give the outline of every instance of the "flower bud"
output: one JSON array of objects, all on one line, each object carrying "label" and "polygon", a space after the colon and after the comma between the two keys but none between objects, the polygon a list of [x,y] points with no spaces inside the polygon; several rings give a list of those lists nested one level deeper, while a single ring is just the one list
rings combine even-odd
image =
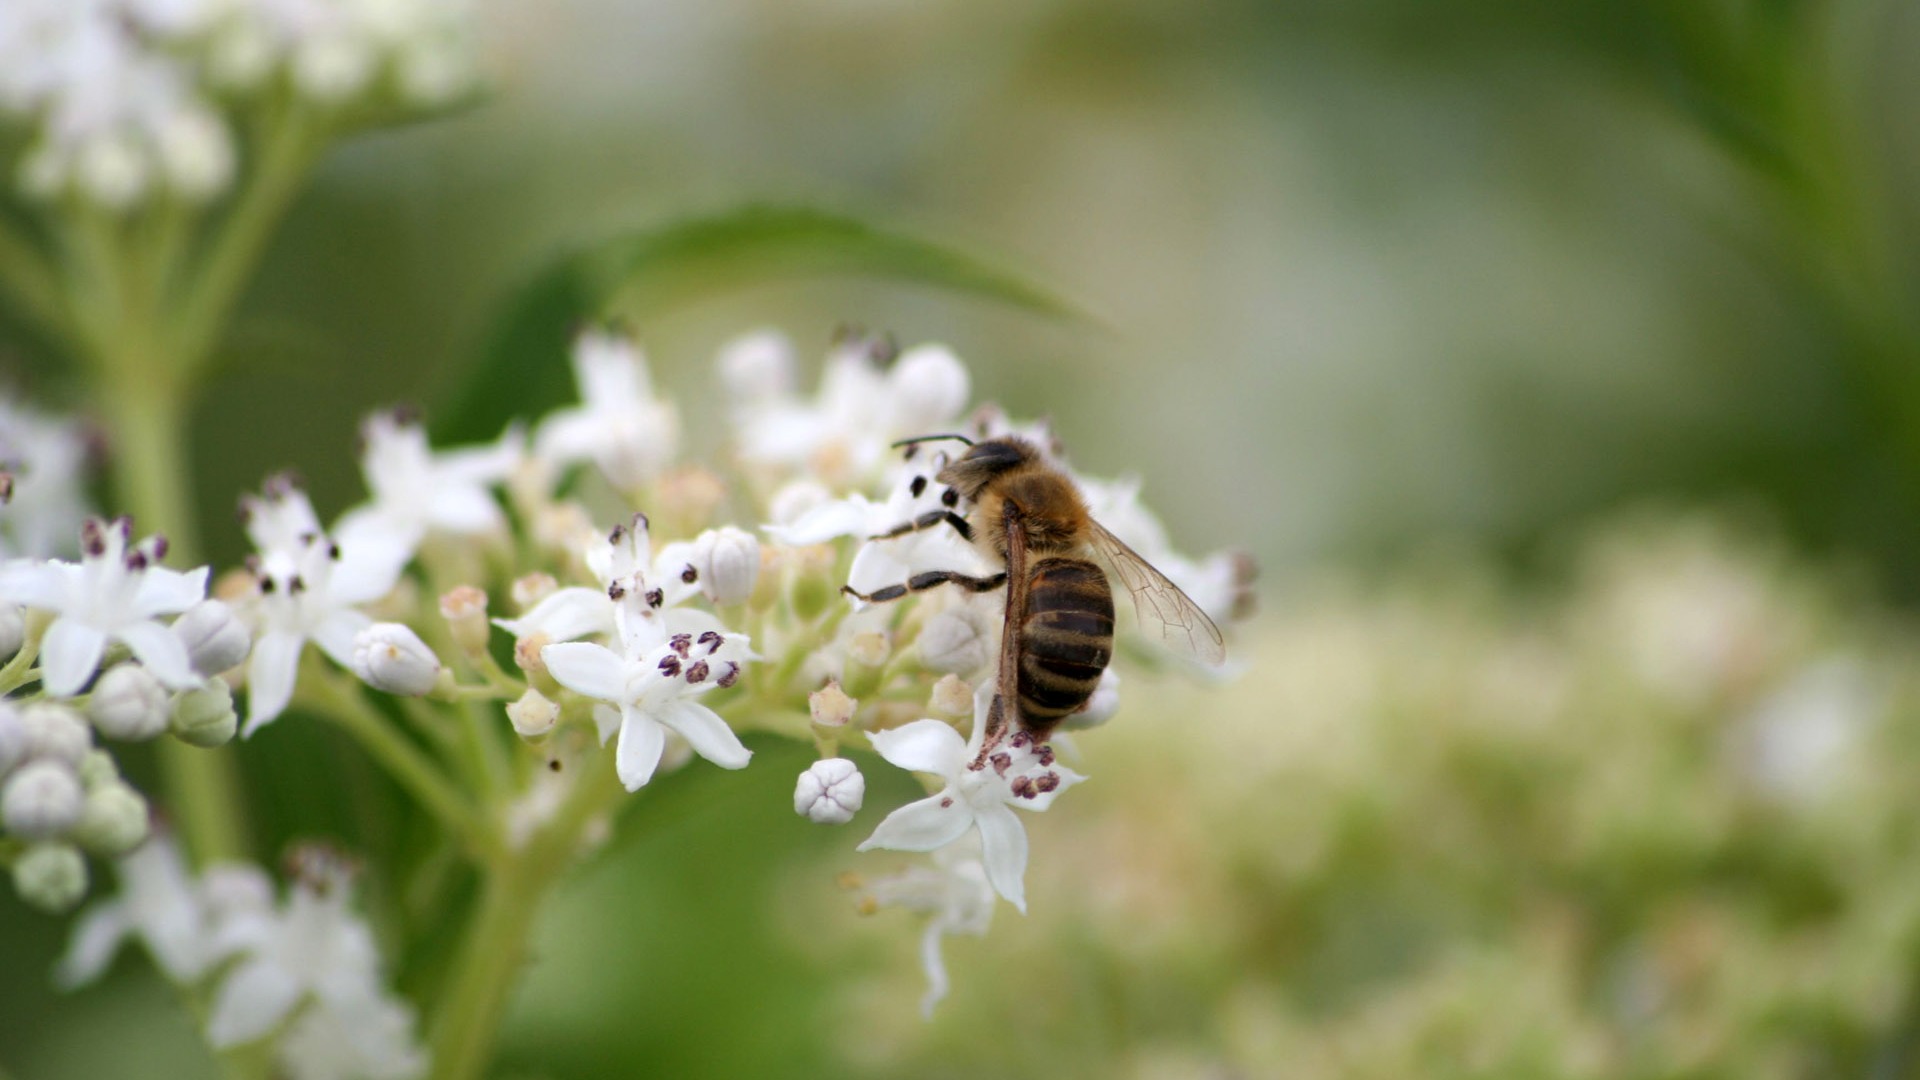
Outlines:
[{"label": "flower bud", "polygon": [[230,606],[218,599],[207,599],[196,604],[178,617],[171,626],[172,633],[186,646],[193,668],[202,675],[213,676],[238,666],[246,657],[251,646],[251,638],[247,627],[235,614]]},{"label": "flower bud", "polygon": [[84,795],[79,777],[73,769],[64,763],[43,759],[28,762],[16,770],[0,787],[0,822],[15,835],[29,839],[49,838],[65,833],[79,821],[84,803]]},{"label": "flower bud", "polygon": [[510,598],[517,609],[523,613],[554,592],[559,588],[557,580],[550,574],[542,572],[533,572],[516,579],[510,585]]},{"label": "flower bud", "polygon": [[86,795],[82,812],[73,837],[88,849],[104,856],[113,857],[131,850],[147,837],[149,826],[149,811],[145,800],[132,788],[123,782],[113,781],[97,787]]},{"label": "flower bud", "polygon": [[47,703],[40,703],[28,707],[19,714],[20,722],[26,733],[27,758],[55,760],[77,770],[92,745],[92,738],[87,726],[74,711],[64,706]]},{"label": "flower bud", "polygon": [[191,745],[204,748],[221,746],[230,741],[237,731],[238,717],[233,705],[231,689],[224,681],[210,680],[204,686],[176,695],[169,724],[172,735]]},{"label": "flower bud", "polygon": [[168,112],[155,133],[155,149],[171,186],[190,199],[202,200],[224,190],[231,180],[234,168],[234,151],[226,129],[214,116],[204,111],[175,109]]},{"label": "flower bud", "polygon": [[531,679],[540,679],[551,681],[542,653],[543,648],[553,643],[551,637],[543,632],[533,632],[517,639],[514,650],[514,659],[517,666]]},{"label": "flower bud", "polygon": [[148,185],[148,168],[144,158],[128,137],[112,134],[94,136],[82,144],[76,160],[78,181],[88,197],[111,209],[123,209],[141,197]]},{"label": "flower bud", "polygon": [[884,631],[875,630],[855,633],[849,640],[848,649],[848,661],[865,667],[876,668],[886,663],[889,653],[889,637]]},{"label": "flower bud", "polygon": [[813,723],[827,728],[840,728],[850,722],[857,706],[857,701],[847,695],[837,681],[829,681],[825,687],[810,694],[808,700]]},{"label": "flower bud", "polygon": [[705,582],[704,591],[711,602],[721,605],[744,603],[753,592],[760,570],[760,546],[754,536],[734,526],[726,526],[713,533],[709,574]]},{"label": "flower bud", "polygon": [[558,722],[559,706],[536,690],[530,688],[518,699],[506,707],[506,713],[516,733],[526,739],[534,739],[546,735]]},{"label": "flower bud", "polygon": [[121,663],[108,670],[96,683],[87,706],[87,715],[97,730],[108,738],[132,741],[151,739],[166,729],[168,720],[168,692],[143,666],[132,663]]},{"label": "flower bud", "polygon": [[1105,723],[1117,713],[1120,701],[1118,685],[1119,675],[1110,667],[1104,671],[1093,693],[1082,708],[1063,719],[1062,728],[1069,730],[1083,730],[1097,727]]},{"label": "flower bud", "polygon": [[487,646],[490,628],[487,618],[488,598],[485,592],[473,586],[462,585],[450,590],[439,598],[439,611],[447,622],[457,647],[470,654],[483,653]]},{"label": "flower bud", "polygon": [[980,613],[971,606],[957,605],[940,612],[929,618],[919,634],[917,643],[925,665],[932,670],[953,673],[973,672],[985,667],[992,656],[992,644]]},{"label": "flower bud", "polygon": [[25,635],[25,621],[23,609],[16,605],[0,604],[0,662],[15,656],[24,643]]},{"label": "flower bud", "polygon": [[974,692],[967,682],[953,674],[947,674],[935,683],[930,697],[929,706],[933,712],[953,717],[970,716],[974,713]]},{"label": "flower bud", "polygon": [[929,432],[959,414],[966,406],[971,391],[967,369],[945,345],[925,344],[907,350],[898,357],[887,377],[893,401],[892,422],[896,430],[906,432]]},{"label": "flower bud", "polygon": [[439,677],[441,668],[436,656],[410,628],[398,623],[375,623],[355,636],[351,667],[356,675],[373,688],[401,696],[421,696],[432,690]]},{"label": "flower bud", "polygon": [[102,785],[119,781],[121,777],[116,761],[106,750],[95,749],[88,752],[78,769],[78,774],[85,789],[91,791]]},{"label": "flower bud", "polygon": [[792,346],[782,333],[765,328],[741,335],[722,345],[718,357],[718,366],[722,384],[729,396],[737,400],[750,401],[782,396],[792,392],[794,358]]},{"label": "flower bud", "polygon": [[28,756],[31,748],[31,742],[27,726],[22,719],[20,712],[4,701],[0,701],[0,777],[4,775]]},{"label": "flower bud", "polygon": [[15,890],[25,901],[48,913],[58,913],[69,909],[84,896],[87,888],[87,872],[84,859],[78,850],[68,843],[36,843],[19,856],[13,864],[13,881]]},{"label": "flower bud", "polygon": [[795,812],[814,822],[824,824],[843,824],[851,820],[863,803],[865,785],[864,777],[852,761],[838,757],[816,761],[799,776],[794,798]]}]

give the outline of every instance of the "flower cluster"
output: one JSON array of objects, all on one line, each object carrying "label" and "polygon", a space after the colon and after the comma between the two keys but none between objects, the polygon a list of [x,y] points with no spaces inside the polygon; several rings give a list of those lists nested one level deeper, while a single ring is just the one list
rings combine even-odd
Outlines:
[{"label": "flower cluster", "polygon": [[335,0],[12,0],[0,9],[0,117],[10,116],[33,129],[32,141],[19,167],[18,184],[31,195],[48,199],[71,190],[104,207],[125,208],[160,194],[190,202],[204,202],[227,189],[235,172],[236,140],[228,116],[236,97],[282,87],[315,106],[335,108],[379,92],[416,106],[439,104],[461,92],[471,79],[468,17],[462,0],[395,0],[374,4]]}]

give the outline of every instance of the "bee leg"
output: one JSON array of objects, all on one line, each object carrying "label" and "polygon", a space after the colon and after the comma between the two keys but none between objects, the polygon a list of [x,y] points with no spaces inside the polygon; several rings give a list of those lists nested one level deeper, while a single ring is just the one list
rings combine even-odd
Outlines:
[{"label": "bee leg", "polygon": [[906,584],[887,585],[864,595],[850,586],[842,585],[840,592],[865,602],[890,602],[903,598],[910,592],[923,591],[951,583],[974,592],[990,592],[1006,585],[1007,576],[1004,571],[988,577],[977,577],[950,571],[928,571],[913,576]]},{"label": "bee leg", "polygon": [[966,520],[950,509],[927,511],[917,517],[894,527],[885,532],[868,538],[875,540],[892,539],[915,532],[937,527],[943,524],[949,525],[966,541],[973,542],[973,529]]}]

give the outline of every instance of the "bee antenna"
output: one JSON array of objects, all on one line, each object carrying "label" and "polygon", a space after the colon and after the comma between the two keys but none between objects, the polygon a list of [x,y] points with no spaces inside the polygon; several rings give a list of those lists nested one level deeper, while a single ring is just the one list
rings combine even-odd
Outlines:
[{"label": "bee antenna", "polygon": [[974,445],[974,440],[962,434],[934,434],[903,439],[890,444],[895,448],[907,446],[929,441],[950,440],[957,440],[969,446]]}]

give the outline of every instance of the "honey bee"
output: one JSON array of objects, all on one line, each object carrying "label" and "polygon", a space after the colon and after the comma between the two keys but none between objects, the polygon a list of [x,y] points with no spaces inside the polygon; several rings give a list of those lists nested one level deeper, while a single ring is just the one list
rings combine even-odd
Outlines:
[{"label": "honey bee", "polygon": [[[864,601],[884,602],[949,583],[979,593],[1007,589],[996,695],[989,712],[984,746],[991,749],[1006,732],[1010,701],[1013,721],[1037,743],[1045,743],[1057,724],[1086,705],[1113,655],[1114,595],[1106,571],[1086,554],[1099,555],[1130,593],[1143,624],[1157,627],[1165,644],[1213,666],[1225,662],[1223,634],[1201,608],[1168,579],[1094,519],[1073,480],[1028,439],[1010,435],[976,441],[950,433],[903,440],[897,447],[950,438],[967,444],[967,452],[937,472],[944,505],[874,538],[884,539],[948,525],[1004,570],[984,578],[951,571],[929,571],[864,594],[843,586],[843,591]],[[969,518],[954,510],[963,499],[972,505]]]}]

